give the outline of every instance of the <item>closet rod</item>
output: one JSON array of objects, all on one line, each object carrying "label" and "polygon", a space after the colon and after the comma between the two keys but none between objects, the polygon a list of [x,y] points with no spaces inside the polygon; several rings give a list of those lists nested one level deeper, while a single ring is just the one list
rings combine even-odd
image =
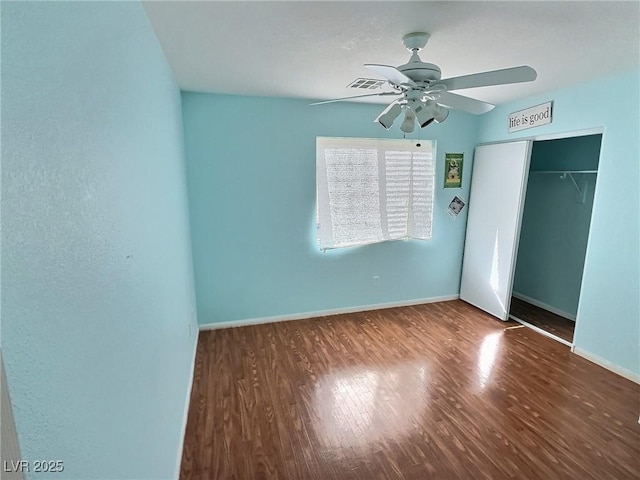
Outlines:
[{"label": "closet rod", "polygon": [[577,174],[596,174],[599,172],[596,170],[532,170],[528,173],[543,173],[559,175],[562,180],[565,180],[568,176],[573,185],[580,196],[579,203],[584,203],[587,197],[587,188],[586,183],[582,189],[573,176]]},{"label": "closet rod", "polygon": [[[568,175],[571,180],[574,186],[580,195],[583,195],[584,191],[578,185],[573,176],[571,172],[566,172],[561,174],[561,179],[566,179]],[[585,203],[583,199],[581,203]]]},{"label": "closet rod", "polygon": [[585,203],[586,197],[586,185],[582,188],[580,188],[573,175],[576,174],[597,174],[597,170],[557,170],[553,171],[530,171],[530,173],[551,174],[555,174],[559,175],[561,179],[569,178],[580,196],[579,203]]}]

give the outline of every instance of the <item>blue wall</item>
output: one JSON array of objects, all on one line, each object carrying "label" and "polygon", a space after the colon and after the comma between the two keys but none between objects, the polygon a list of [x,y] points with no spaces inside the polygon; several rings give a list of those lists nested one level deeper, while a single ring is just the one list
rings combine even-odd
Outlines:
[{"label": "blue wall", "polygon": [[65,468],[63,474],[29,474],[30,478],[98,479],[174,479],[195,344],[195,310],[184,164],[180,94],[141,4],[124,2],[2,2],[2,347],[24,460],[62,460]]},{"label": "blue wall", "polygon": [[[459,293],[460,269],[467,211],[457,219],[451,218],[444,210],[455,193],[467,198],[473,149],[475,145],[478,117],[455,112],[441,125],[432,125],[422,131],[423,138],[437,139],[437,182],[433,237],[430,242],[400,241],[320,253],[315,241],[315,136],[402,137],[397,125],[389,133],[373,121],[384,106],[343,103],[310,107],[308,101],[300,100],[183,93],[183,106],[192,235],[199,320],[201,324],[288,315],[455,295]],[[463,170],[463,190],[443,189],[444,152],[464,152],[466,163]],[[373,286],[373,275],[380,276],[380,286]]]},{"label": "blue wall", "polygon": [[[640,234],[639,199],[640,117],[640,74],[636,71],[521,100],[501,106],[484,116],[479,131],[479,142],[488,142],[550,134],[571,132],[598,127],[604,128],[592,218],[574,340],[576,350],[640,376],[640,261],[639,254]],[[554,101],[553,124],[511,134],[507,133],[507,118],[509,113],[550,100]],[[608,95],[601,95],[602,84],[607,84]]]},{"label": "blue wall", "polygon": [[527,187],[514,282],[514,292],[537,300],[553,308],[556,313],[564,312],[566,316],[575,319],[578,303],[588,237],[596,180],[596,174],[574,174],[575,181],[585,192],[584,201],[569,177],[561,178],[559,174],[535,173],[539,171],[580,170],[597,170],[600,151],[600,134],[573,138],[534,142],[532,151],[530,173]]}]

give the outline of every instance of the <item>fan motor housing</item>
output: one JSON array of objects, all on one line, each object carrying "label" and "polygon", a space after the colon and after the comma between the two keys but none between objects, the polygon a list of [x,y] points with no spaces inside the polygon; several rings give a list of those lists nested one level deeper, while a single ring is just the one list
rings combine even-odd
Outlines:
[{"label": "fan motor housing", "polygon": [[441,70],[437,65],[423,62],[411,62],[404,64],[397,67],[398,70],[415,82],[427,82],[441,79]]}]

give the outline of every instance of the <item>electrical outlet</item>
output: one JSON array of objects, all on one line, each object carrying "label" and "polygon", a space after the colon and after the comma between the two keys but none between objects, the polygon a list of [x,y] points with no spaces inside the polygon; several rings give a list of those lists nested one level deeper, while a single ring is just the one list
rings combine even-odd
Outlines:
[{"label": "electrical outlet", "polygon": [[377,287],[380,286],[380,277],[378,275],[374,275],[373,278],[373,285]]}]

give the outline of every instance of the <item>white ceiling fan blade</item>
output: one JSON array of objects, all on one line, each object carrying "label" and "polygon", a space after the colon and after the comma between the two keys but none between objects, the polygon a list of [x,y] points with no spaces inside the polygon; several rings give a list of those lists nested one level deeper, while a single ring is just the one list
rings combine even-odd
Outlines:
[{"label": "white ceiling fan blade", "polygon": [[401,95],[397,92],[381,92],[379,93],[363,95],[359,95],[346,97],[311,103],[310,105],[318,105],[338,102],[347,100],[352,99],[362,98],[376,96]]},{"label": "white ceiling fan blade", "polygon": [[468,97],[448,92],[440,92],[436,102],[450,108],[460,110],[477,115],[485,113],[493,109],[495,105]]},{"label": "white ceiling fan blade", "polygon": [[437,82],[437,84],[442,84],[446,86],[448,90],[455,90],[496,85],[500,85],[533,81],[537,78],[537,73],[532,67],[526,66],[521,66],[510,68],[480,73],[444,79]]},{"label": "white ceiling fan blade", "polygon": [[394,67],[385,65],[373,64],[365,64],[364,66],[379,75],[387,79],[392,85],[399,86],[405,84],[412,86],[415,86],[415,82]]}]

